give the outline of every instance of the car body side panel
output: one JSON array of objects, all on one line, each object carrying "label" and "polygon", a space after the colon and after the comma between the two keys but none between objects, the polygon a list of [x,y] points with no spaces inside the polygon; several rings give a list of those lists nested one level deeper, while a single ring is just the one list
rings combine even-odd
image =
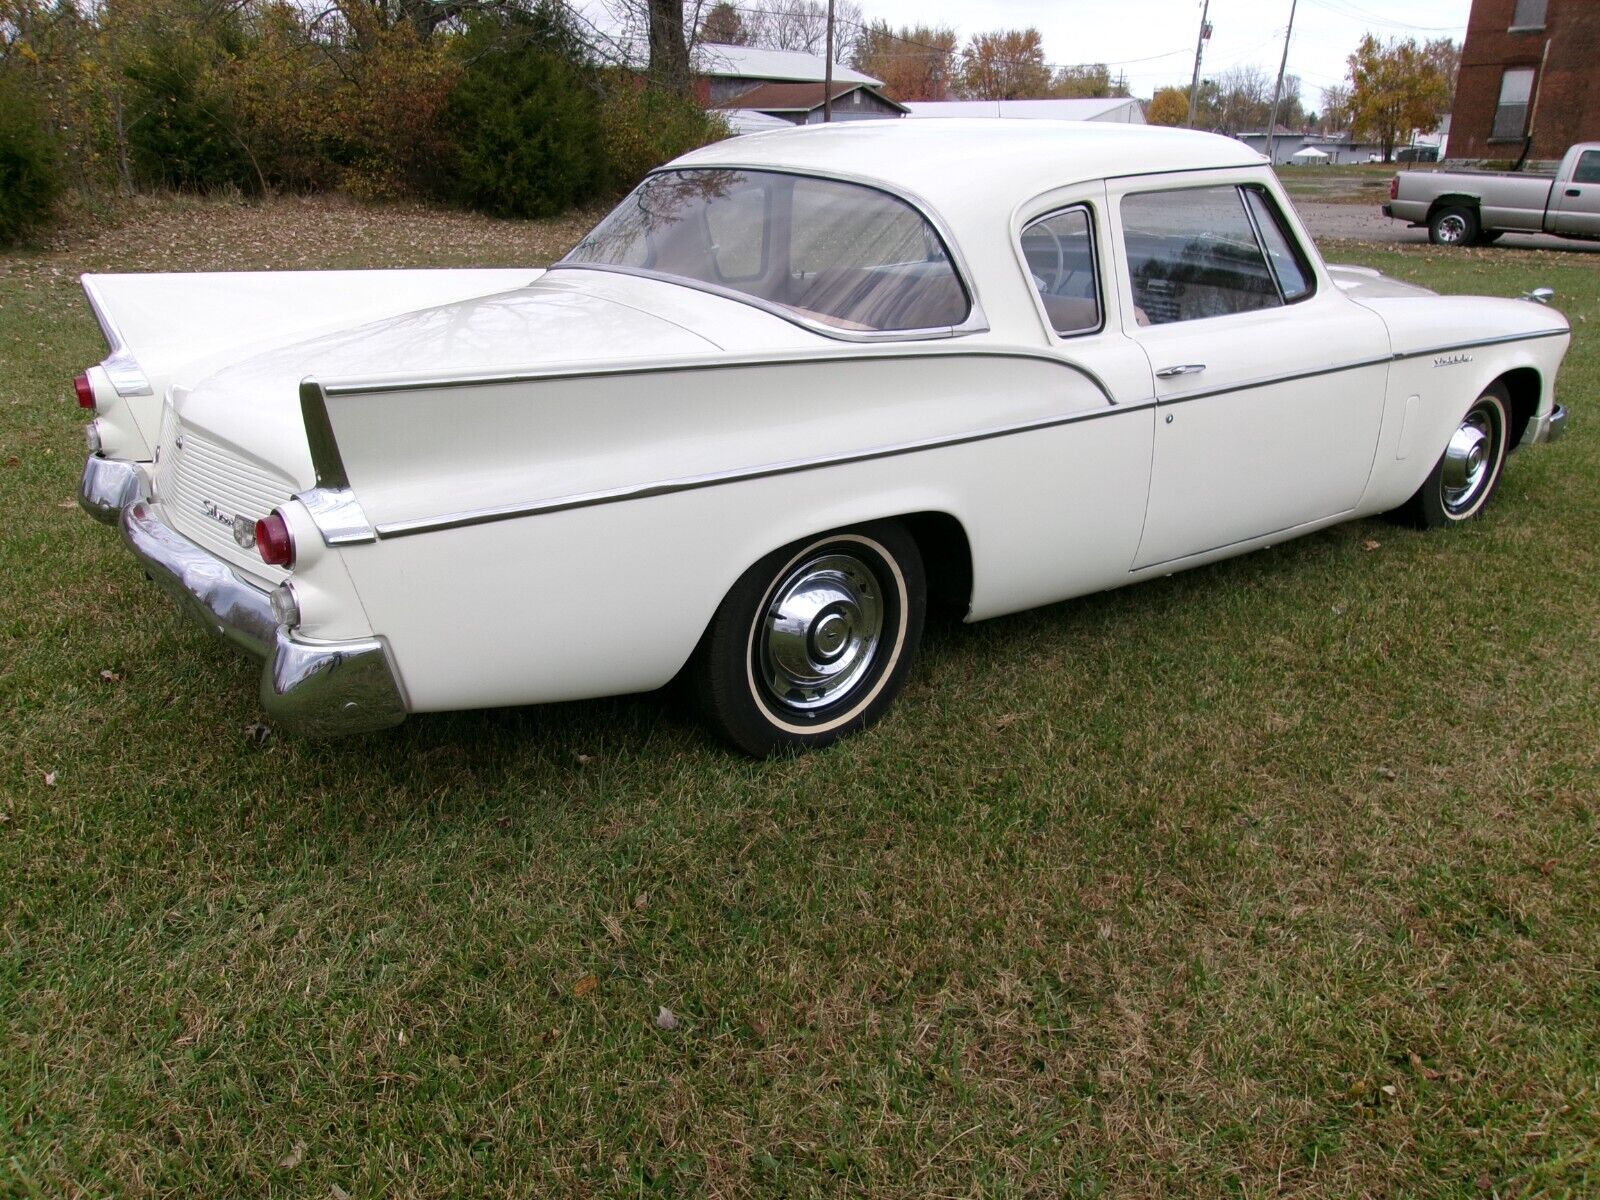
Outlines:
[{"label": "car body side panel", "polygon": [[[674,386],[635,376],[508,387],[499,403],[485,396],[485,422],[521,419],[496,447],[475,442],[467,450],[493,456],[486,485],[469,494],[479,504],[514,494],[535,500],[659,478],[663,461],[676,473],[764,463],[799,464],[833,450],[905,447],[929,437],[944,444],[424,532],[396,531],[343,553],[372,624],[387,640],[413,707],[428,710],[562,700],[655,688],[670,679],[688,658],[723,596],[746,568],[774,549],[818,531],[911,512],[940,511],[959,520],[971,544],[974,580],[970,618],[993,616],[1116,585],[1125,579],[1144,516],[1154,409],[1148,404],[1111,406],[1097,386],[1070,368],[1043,359],[937,355],[872,363],[769,366],[743,381],[732,368]],[[432,509],[454,506],[479,472],[426,462],[420,446],[410,458],[355,452],[349,462],[352,485],[378,526],[420,512],[406,490],[385,488],[380,471],[433,470]],[[610,390],[610,419],[582,426],[609,435],[580,453],[561,428],[604,400]],[[366,428],[346,410],[341,443],[358,443]],[[567,392],[535,403],[529,386]],[[1038,427],[995,434],[1037,419]]]}]

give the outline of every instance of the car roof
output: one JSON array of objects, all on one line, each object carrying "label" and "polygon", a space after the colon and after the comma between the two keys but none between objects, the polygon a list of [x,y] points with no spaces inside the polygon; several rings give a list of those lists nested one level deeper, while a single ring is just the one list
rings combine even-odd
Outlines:
[{"label": "car roof", "polygon": [[1026,119],[903,119],[850,120],[733,137],[688,153],[668,165],[676,167],[741,166],[847,176],[913,193],[939,209],[964,208],[974,199],[1017,203],[1051,189],[1109,177],[1176,171],[1258,166],[1267,160],[1236,139],[1195,131],[1155,126]]}]

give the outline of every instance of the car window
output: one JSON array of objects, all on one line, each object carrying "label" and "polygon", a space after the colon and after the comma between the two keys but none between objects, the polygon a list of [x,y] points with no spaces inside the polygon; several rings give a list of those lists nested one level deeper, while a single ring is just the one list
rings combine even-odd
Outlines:
[{"label": "car window", "polygon": [[1121,217],[1136,316],[1141,324],[1159,324],[1229,315],[1279,306],[1283,303],[1237,188],[1231,185],[1131,194],[1121,200]]},{"label": "car window", "polygon": [[1049,323],[1057,334],[1065,336],[1097,330],[1101,326],[1100,303],[1090,214],[1086,206],[1076,206],[1032,222],[1022,231],[1021,246],[1033,286],[1038,292]]},{"label": "car window", "polygon": [[767,190],[758,186],[747,186],[710,198],[706,205],[705,214],[713,265],[720,281],[726,283],[753,280],[761,275],[765,267],[769,218]]},{"label": "car window", "polygon": [[904,200],[866,185],[787,173],[717,168],[668,170],[650,176],[557,265],[625,267],[675,279],[715,284],[807,320],[842,330],[870,332],[930,330],[961,326],[971,310],[971,302],[944,244],[925,216]]},{"label": "car window", "polygon": [[1244,188],[1244,195],[1267,253],[1268,260],[1285,303],[1292,303],[1307,298],[1314,290],[1314,278],[1306,258],[1284,222],[1282,214],[1263,188]]},{"label": "car window", "polygon": [[1586,151],[1581,154],[1573,176],[1573,183],[1600,183],[1600,151]]}]

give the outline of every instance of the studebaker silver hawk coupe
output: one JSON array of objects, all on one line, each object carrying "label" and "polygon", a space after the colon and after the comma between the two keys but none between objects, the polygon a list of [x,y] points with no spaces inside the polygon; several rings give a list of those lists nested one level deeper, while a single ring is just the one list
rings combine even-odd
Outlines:
[{"label": "studebaker silver hawk coupe", "polygon": [[1186,131],[1030,121],[878,121],[761,133],[703,148],[658,169],[551,269],[85,276],[112,354],[78,380],[79,399],[95,410],[81,503],[121,532],[156,583],[211,628],[264,658],[263,706],[281,728],[312,733],[371,731],[416,712],[536,703],[650,690],[688,673],[715,728],[750,753],[825,744],[874,721],[907,680],[931,596],[978,620],[1195,566],[1366,515],[1397,510],[1420,526],[1448,526],[1476,516],[1493,495],[1511,448],[1550,439],[1564,427],[1553,386],[1570,334],[1561,315],[1527,299],[1442,297],[1362,269],[1325,266],[1267,164],[1238,141]]}]

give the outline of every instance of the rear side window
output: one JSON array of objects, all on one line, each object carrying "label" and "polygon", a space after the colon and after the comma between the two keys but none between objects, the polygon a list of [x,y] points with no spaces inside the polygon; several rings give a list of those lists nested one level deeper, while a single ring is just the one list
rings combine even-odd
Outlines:
[{"label": "rear side window", "polygon": [[1078,205],[1034,221],[1023,230],[1021,244],[1031,281],[1038,293],[1050,325],[1058,335],[1066,336],[1095,331],[1102,323],[1091,222],[1088,208]]},{"label": "rear side window", "polygon": [[1600,183],[1600,151],[1588,151],[1581,154],[1573,176],[1573,183]]},{"label": "rear side window", "polygon": [[1121,213],[1136,320],[1146,326],[1230,315],[1281,306],[1311,296],[1316,286],[1309,260],[1264,189],[1232,184],[1135,194],[1122,198]]}]

